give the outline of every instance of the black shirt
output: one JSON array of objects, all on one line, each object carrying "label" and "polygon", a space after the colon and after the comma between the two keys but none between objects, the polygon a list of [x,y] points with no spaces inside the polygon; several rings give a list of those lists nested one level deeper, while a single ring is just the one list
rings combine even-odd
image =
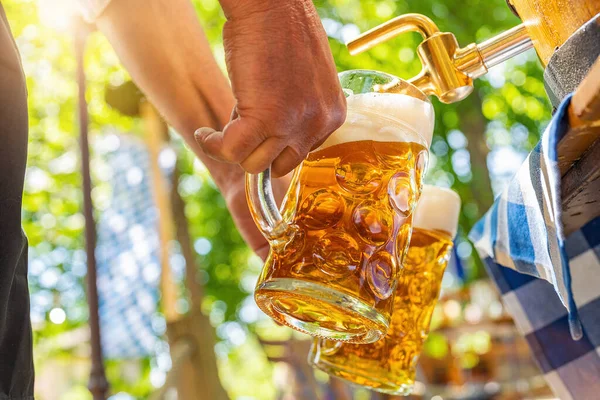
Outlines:
[{"label": "black shirt", "polygon": [[32,337],[29,308],[29,297],[27,277],[27,240],[21,228],[21,208],[27,148],[28,119],[25,81],[16,46],[11,34],[4,10],[0,3],[0,400],[33,400],[33,384],[34,376],[32,354]]}]

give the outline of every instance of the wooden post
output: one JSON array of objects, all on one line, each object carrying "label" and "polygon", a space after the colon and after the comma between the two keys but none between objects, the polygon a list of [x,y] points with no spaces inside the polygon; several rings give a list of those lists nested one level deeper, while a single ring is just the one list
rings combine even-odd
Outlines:
[{"label": "wooden post", "polygon": [[171,210],[169,195],[170,191],[168,182],[163,175],[159,163],[159,156],[164,147],[164,138],[167,133],[167,127],[151,104],[142,100],[140,104],[140,112],[145,128],[144,136],[149,153],[152,191],[158,214],[158,223],[160,250],[161,280],[160,284],[161,290],[161,299],[163,312],[168,323],[176,320],[180,317],[176,311],[177,293],[177,288],[172,275],[169,258],[169,244],[174,238],[173,220]]},{"label": "wooden post", "polygon": [[87,296],[89,312],[90,343],[91,349],[91,369],[88,387],[94,400],[105,400],[109,387],[104,368],[99,321],[96,260],[95,256],[96,238],[96,233],[91,194],[92,186],[90,172],[90,159],[88,137],[88,116],[87,103],[85,98],[86,86],[84,66],[84,52],[89,28],[81,22],[77,22],[75,30],[76,71],[78,86],[78,112],[80,135],[83,203],[83,210],[85,222],[85,240],[87,267]]},{"label": "wooden post", "polygon": [[[160,153],[168,146],[168,127],[155,108],[144,99],[143,95],[133,82],[129,81],[117,87],[106,86],[105,100],[108,104],[123,114],[133,117],[141,117],[144,124],[144,136],[150,153],[151,163],[152,188],[159,214],[159,237],[161,249],[162,278],[161,282],[162,302],[167,322],[167,334],[171,348],[173,370],[169,372],[165,386],[153,394],[151,400],[162,400],[172,387],[177,389],[179,400],[227,400],[228,397],[219,380],[216,357],[214,353],[214,331],[209,320],[200,310],[203,293],[202,287],[196,278],[196,260],[184,210],[185,205],[177,190],[179,182],[179,174],[176,168],[169,183],[163,175],[158,162]],[[186,264],[186,276],[185,283],[190,302],[190,312],[186,315],[181,315],[176,312],[176,306],[178,291],[171,275],[168,256],[168,244],[175,239],[179,241]],[[213,120],[214,110],[207,108],[198,110],[198,114],[207,126],[216,126]]]},{"label": "wooden post", "polygon": [[[151,159],[152,188],[159,214],[159,234],[161,246],[161,257],[162,273],[161,286],[163,307],[167,321],[167,333],[172,349],[174,370],[169,372],[167,383],[177,389],[179,400],[227,400],[228,396],[220,383],[217,368],[217,363],[213,348],[214,342],[214,332],[208,318],[201,313],[202,288],[196,280],[196,262],[184,212],[184,203],[177,191],[180,176],[175,168],[171,182],[163,176],[159,163],[159,155],[168,145],[168,127],[151,103],[140,101],[140,115],[144,123],[145,136]],[[190,311],[186,316],[176,313],[177,288],[172,277],[168,255],[168,243],[177,239],[180,243],[183,255],[186,261],[186,275],[185,284],[189,294]],[[159,398],[167,390],[160,390],[155,398]]]}]

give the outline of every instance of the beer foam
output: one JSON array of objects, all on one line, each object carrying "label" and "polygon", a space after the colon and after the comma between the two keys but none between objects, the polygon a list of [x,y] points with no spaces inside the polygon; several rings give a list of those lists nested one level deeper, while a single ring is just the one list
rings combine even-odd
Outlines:
[{"label": "beer foam", "polygon": [[461,204],[460,198],[456,192],[450,189],[429,185],[424,185],[420,198],[415,211],[413,222],[413,227],[429,230],[440,230],[450,233],[453,238],[456,234]]},{"label": "beer foam", "polygon": [[434,111],[431,103],[404,94],[386,93],[365,93],[347,97],[348,112],[345,123],[337,130],[320,146],[318,150],[335,145],[349,142],[369,140],[381,142],[413,142],[422,143],[426,148],[430,146],[433,134],[434,120]]}]

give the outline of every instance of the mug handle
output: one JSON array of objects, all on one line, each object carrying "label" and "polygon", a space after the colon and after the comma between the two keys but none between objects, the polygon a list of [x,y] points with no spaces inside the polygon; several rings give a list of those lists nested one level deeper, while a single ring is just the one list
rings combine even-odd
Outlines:
[{"label": "mug handle", "polygon": [[287,238],[290,227],[288,223],[284,220],[277,206],[273,193],[271,181],[271,167],[258,174],[252,174],[246,173],[246,195],[252,218],[263,235],[269,242],[276,242],[280,239]]}]

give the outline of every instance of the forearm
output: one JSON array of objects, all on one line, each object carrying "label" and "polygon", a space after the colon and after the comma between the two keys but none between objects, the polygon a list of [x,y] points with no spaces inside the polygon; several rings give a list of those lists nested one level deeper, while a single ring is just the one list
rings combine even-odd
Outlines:
[{"label": "forearm", "polygon": [[[284,13],[294,10],[299,14],[306,12],[313,13],[314,11],[312,0],[218,0],[225,14],[228,19],[246,17],[258,13],[263,13],[267,11],[273,11],[278,12],[280,9],[283,14]],[[285,16],[282,15],[282,19],[289,20],[289,15]]]},{"label": "forearm", "polygon": [[220,130],[228,121],[235,102],[228,82],[215,61],[203,31],[189,0],[114,0],[97,20],[97,26],[106,36],[135,82],[168,122],[186,141],[209,170],[219,187],[224,188],[231,179],[239,179],[242,174],[240,167],[215,161],[204,154],[194,140],[193,133],[198,127],[209,126]]}]

